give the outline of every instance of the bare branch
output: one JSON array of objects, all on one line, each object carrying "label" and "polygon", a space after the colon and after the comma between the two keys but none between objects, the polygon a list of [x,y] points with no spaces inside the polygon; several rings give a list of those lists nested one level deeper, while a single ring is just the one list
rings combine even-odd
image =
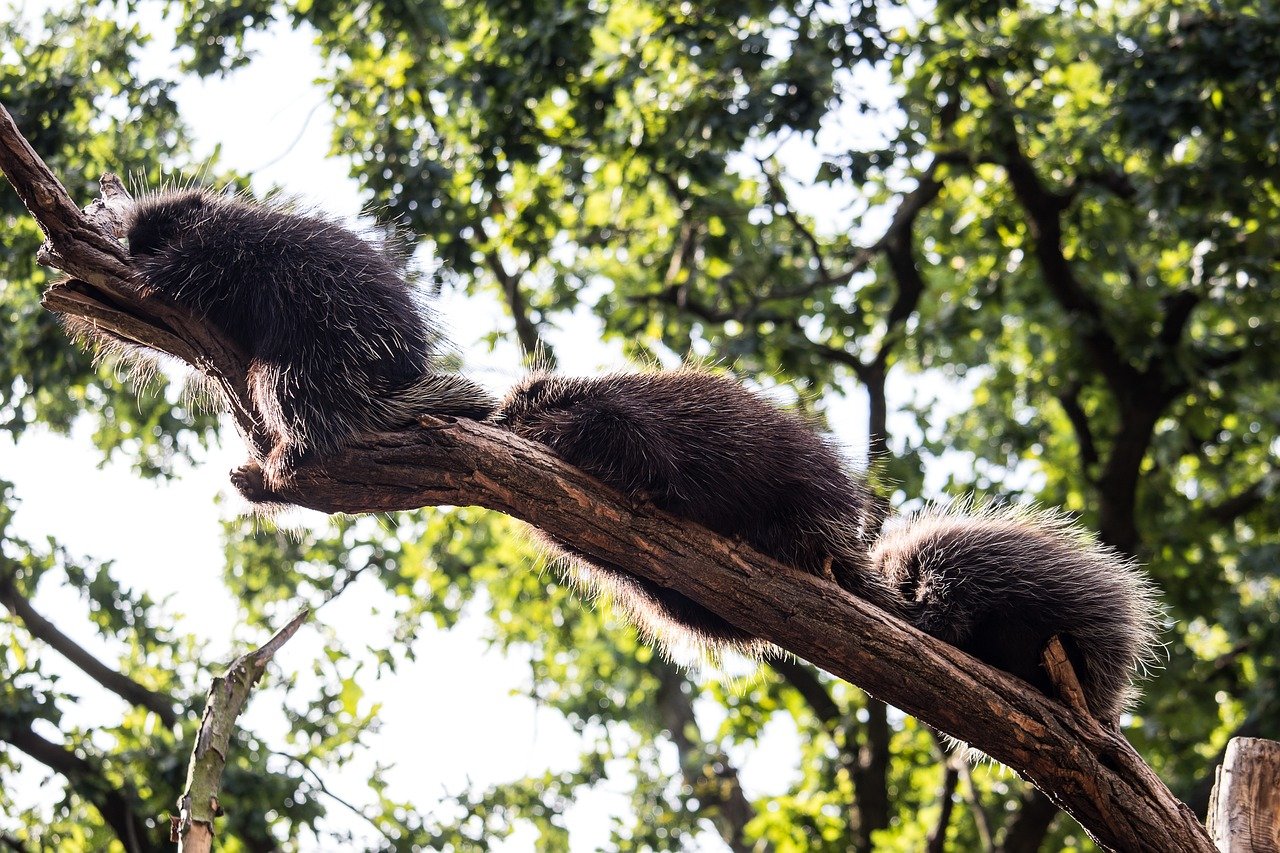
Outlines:
[{"label": "bare branch", "polygon": [[1084,692],[1059,636],[1051,637],[1042,655],[1043,664],[1051,682],[1061,699],[1081,713],[1086,715],[1090,713]]},{"label": "bare branch", "polygon": [[337,794],[328,788],[322,777],[301,758],[291,754],[277,750],[271,750],[272,754],[282,758],[298,766],[304,774],[310,777],[317,790],[365,821],[372,829],[380,834],[387,843],[389,849],[393,849],[398,839],[389,834],[376,819],[370,816],[360,807]]},{"label": "bare branch", "polygon": [[221,788],[221,778],[236,730],[235,722],[248,700],[251,690],[261,677],[274,654],[291,638],[310,616],[310,610],[303,609],[259,648],[236,659],[224,675],[213,679],[189,764],[185,788],[178,801],[179,814],[171,819],[171,840],[179,843],[179,853],[209,853],[213,847],[213,820],[223,813],[218,799]]},{"label": "bare branch", "polygon": [[[696,272],[692,266],[697,251],[699,230],[686,212],[682,218],[670,259],[663,281],[664,289],[687,290],[687,284]],[[681,273],[685,274],[685,282],[681,282]]]},{"label": "bare branch", "polygon": [[480,505],[531,523],[594,563],[617,567],[687,596],[748,633],[775,643],[989,754],[1047,790],[1104,844],[1137,851],[1163,849],[1153,838],[1175,838],[1189,850],[1208,850],[1202,831],[1119,734],[1047,697],[1019,681],[925,635],[823,579],[801,573],[650,506],[624,497],[555,458],[544,448],[486,424],[425,418],[422,431],[379,435],[297,472],[297,483],[282,498],[320,511],[356,513],[400,510],[427,505]]}]

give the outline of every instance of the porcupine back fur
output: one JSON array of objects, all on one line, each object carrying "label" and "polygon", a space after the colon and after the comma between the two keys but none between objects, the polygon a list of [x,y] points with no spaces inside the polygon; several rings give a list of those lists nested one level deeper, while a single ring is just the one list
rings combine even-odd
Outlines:
[{"label": "porcupine back fur", "polygon": [[[561,458],[628,496],[647,499],[658,507],[728,537],[736,537],[776,560],[812,574],[828,574],[846,589],[883,607],[892,606],[891,595],[868,572],[868,548],[885,514],[884,504],[849,473],[838,453],[799,416],[782,411],[731,379],[692,368],[672,371],[573,378],[535,373],[513,389],[499,407],[497,421],[523,437],[548,445]],[[609,592],[620,611],[651,639],[670,649],[673,640],[691,642],[711,652],[729,648],[754,654],[768,647],[678,592],[615,568],[594,565],[560,545],[571,556],[565,572],[589,593]]]},{"label": "porcupine back fur", "polygon": [[1052,696],[1051,684],[1041,664],[1041,654],[1051,636],[1060,634],[1093,715],[1114,722],[1138,695],[1132,681],[1155,663],[1160,612],[1153,586],[1133,561],[1107,546],[1059,512],[1023,508],[981,509],[963,505],[950,509],[934,507],[887,523],[871,552],[872,568],[898,587],[907,607],[907,618],[921,630],[1021,678]]},{"label": "porcupine back fur", "polygon": [[[294,211],[279,203],[259,204],[199,189],[160,192],[137,200],[125,227],[130,253],[145,291],[162,294],[215,326],[248,354],[250,395],[257,414],[277,441],[266,467],[267,483],[279,482],[306,452],[333,452],[358,434],[404,427],[424,413],[486,418],[494,402],[480,386],[446,370],[446,342],[438,319],[421,304],[405,276],[405,264],[390,250],[323,216]],[[123,342],[107,339],[109,347]]]}]

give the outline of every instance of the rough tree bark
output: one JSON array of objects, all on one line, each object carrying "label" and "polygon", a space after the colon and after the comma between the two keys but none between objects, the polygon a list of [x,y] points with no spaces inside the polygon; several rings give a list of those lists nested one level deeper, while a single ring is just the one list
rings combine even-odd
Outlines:
[{"label": "rough tree bark", "polygon": [[[825,580],[788,568],[745,547],[615,492],[552,456],[545,448],[484,424],[426,418],[420,430],[370,436],[365,442],[302,469],[284,499],[319,511],[354,513],[405,510],[439,504],[483,506],[536,525],[596,563],[616,567],[678,591],[733,623],[860,687],[1013,768],[1067,811],[1104,847],[1128,851],[1213,851],[1213,844],[1190,810],[1175,798],[1120,733],[878,610]],[[75,278],[50,288],[44,303],[53,310],[91,319],[108,330],[183,359],[215,380],[227,395],[231,413],[255,456],[261,457],[267,447],[245,395],[245,355],[172,305],[137,298],[123,247],[85,218],[0,108],[0,166],[49,238],[46,260]]]},{"label": "rough tree bark", "polygon": [[1221,853],[1277,853],[1280,849],[1280,742],[1250,738],[1233,738],[1228,745],[1223,763],[1217,770],[1217,779],[1209,809],[1209,826],[1213,839]]},{"label": "rough tree bark", "polygon": [[178,843],[178,853],[209,853],[213,850],[214,820],[223,813],[219,801],[222,775],[230,752],[236,721],[246,704],[253,688],[262,676],[274,655],[296,632],[309,617],[310,611],[303,609],[259,648],[234,660],[224,675],[214,678],[207,693],[207,700],[189,762],[185,789],[178,802],[179,814],[171,818],[171,840]]}]

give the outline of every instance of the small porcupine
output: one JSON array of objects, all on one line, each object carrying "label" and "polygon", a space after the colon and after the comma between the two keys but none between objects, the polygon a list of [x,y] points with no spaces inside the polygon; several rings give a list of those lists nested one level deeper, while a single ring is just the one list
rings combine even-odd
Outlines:
[{"label": "small porcupine", "polygon": [[[480,418],[490,415],[495,401],[478,384],[443,369],[444,338],[435,319],[419,304],[404,272],[404,263],[389,250],[324,217],[290,211],[280,204],[257,204],[200,189],[159,192],[139,199],[128,214],[126,228],[130,254],[145,292],[161,294],[218,328],[248,355],[248,387],[255,413],[276,442],[262,466],[262,483],[269,493],[287,484],[293,470],[308,452],[329,453],[349,443],[358,434],[407,426],[424,413]],[[249,499],[264,500],[250,464],[232,477]],[[107,339],[108,348],[122,343]]]},{"label": "small porcupine", "polygon": [[[675,371],[573,378],[536,373],[514,388],[500,405],[495,420],[520,436],[545,444],[566,461],[629,496],[648,499],[659,508],[698,523],[721,535],[739,538],[762,553],[814,575],[828,575],[847,590],[886,608],[893,606],[893,594],[868,572],[868,549],[885,514],[885,505],[847,471],[837,452],[798,416],[780,410],[728,378],[688,368]],[[728,648],[749,653],[762,652],[767,646],[681,594],[615,568],[595,565],[569,552],[565,573],[590,593],[609,592],[619,610],[649,638],[670,649],[673,641],[690,641],[713,653]]]},{"label": "small porcupine", "polygon": [[906,618],[924,632],[952,644],[991,665],[1011,673],[1052,695],[1052,688],[1040,659],[1050,637],[1060,635],[1093,716],[1114,723],[1137,696],[1131,680],[1154,662],[1159,609],[1152,584],[1130,559],[1107,547],[1059,512],[1019,508],[969,510],[962,505],[959,509],[932,508],[888,522],[871,550],[871,566],[899,589],[906,605]]}]

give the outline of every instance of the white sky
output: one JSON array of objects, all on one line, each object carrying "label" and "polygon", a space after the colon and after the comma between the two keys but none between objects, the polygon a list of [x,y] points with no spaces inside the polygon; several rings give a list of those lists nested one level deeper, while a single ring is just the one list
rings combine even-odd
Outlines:
[{"label": "white sky", "polygon": [[[224,430],[225,446],[212,449],[171,483],[158,483],[138,477],[124,464],[101,465],[83,427],[66,438],[35,428],[15,446],[0,438],[0,476],[13,481],[20,502],[14,533],[36,541],[53,534],[74,554],[114,559],[113,575],[126,585],[166,600],[181,629],[205,639],[209,667],[232,657],[232,642],[259,640],[234,629],[238,609],[222,583],[221,514],[240,510],[225,473],[241,461],[244,452],[233,429]],[[369,740],[366,759],[325,782],[348,801],[366,802],[363,770],[374,760],[396,758],[391,794],[429,811],[442,795],[570,765],[576,760],[579,744],[565,721],[515,694],[529,679],[524,661],[486,649],[479,620],[467,620],[449,633],[424,624],[417,662],[404,664],[396,677],[365,678],[366,702],[382,702],[381,731]],[[185,80],[175,92],[199,155],[218,150],[223,165],[255,174],[255,188],[281,187],[332,213],[356,217],[363,201],[343,162],[327,158],[331,109],[313,81],[322,72],[318,56],[307,35],[279,27],[250,39],[258,58],[224,79]],[[513,346],[491,353],[478,343],[485,332],[510,325],[493,301],[449,296],[441,306],[466,354],[468,373],[499,391],[519,375],[518,357]],[[795,777],[796,733],[782,723],[753,753],[736,755],[748,796],[783,790]],[[389,627],[369,618],[369,608],[387,599],[370,578],[324,609],[323,621],[340,627],[349,648],[385,642]],[[597,850],[607,838],[609,816],[626,811],[629,791],[624,777],[579,802],[569,816],[574,851]],[[108,662],[118,653],[90,631],[78,592],[45,585],[34,603],[70,635]],[[616,351],[599,343],[587,318],[549,336],[564,363],[585,370],[622,366]],[[50,668],[65,674],[64,687],[82,696],[82,708],[68,710],[70,719],[87,724],[121,703],[47,652]],[[159,34],[136,71],[139,77],[176,75],[175,58],[153,5],[143,5],[148,28]],[[317,631],[307,627],[276,656],[279,667],[306,672],[321,643]],[[865,434],[865,408],[856,394],[832,403],[832,419],[852,441]],[[800,199],[831,228],[848,228],[843,201],[817,189]],[[244,721],[261,734],[285,731],[278,704],[260,695]],[[784,155],[797,176],[808,177],[818,164],[811,148],[792,141]],[[38,788],[44,772],[29,769],[23,778],[34,801],[52,802],[52,791]],[[360,833],[366,828],[335,803],[326,803],[336,824]],[[501,845],[504,850],[534,850],[528,833]],[[705,731],[713,732],[718,709],[702,708]],[[705,850],[724,849],[718,838],[704,833]],[[119,164],[122,172],[141,164]],[[830,132],[852,133],[847,125]]]}]

